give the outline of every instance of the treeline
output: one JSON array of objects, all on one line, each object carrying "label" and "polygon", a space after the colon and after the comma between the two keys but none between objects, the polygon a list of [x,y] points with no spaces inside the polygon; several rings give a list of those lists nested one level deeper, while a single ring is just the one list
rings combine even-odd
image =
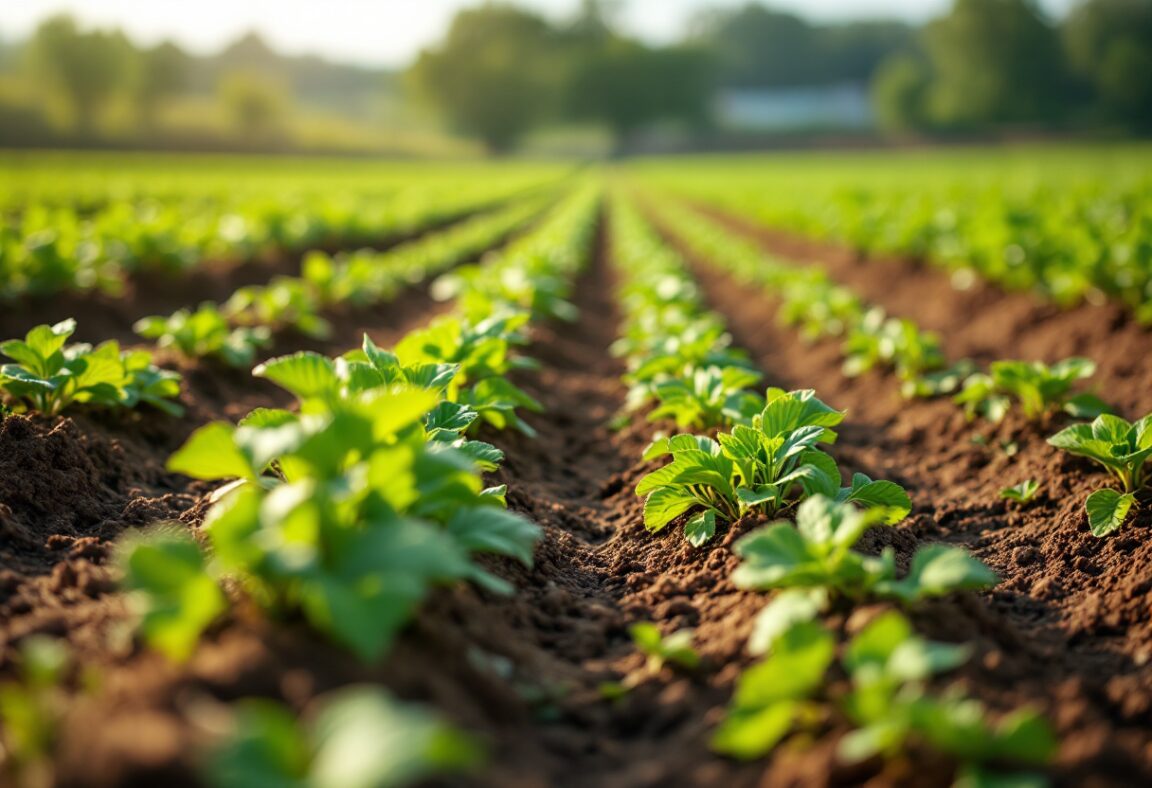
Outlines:
[{"label": "treeline", "polygon": [[1048,20],[1032,0],[956,0],[946,14],[919,28],[890,20],[824,25],[757,3],[701,14],[681,44],[657,49],[620,34],[597,1],[586,0],[576,21],[557,24],[516,5],[490,3],[459,13],[445,39],[422,54],[410,73],[415,83],[434,100],[459,131],[481,138],[494,150],[506,149],[536,124],[584,119],[597,120],[612,130],[618,144],[655,123],[677,123],[705,136],[718,92],[731,89],[769,89],[855,84],[869,88],[878,128],[889,133],[949,134],[1021,129],[1053,132],[1104,129],[1138,134],[1152,130],[1152,2],[1148,0],[1083,0],[1062,20]]},{"label": "treeline", "polygon": [[705,11],[693,19],[681,42],[655,47],[623,32],[604,0],[585,0],[572,18],[556,20],[510,2],[488,2],[459,12],[440,41],[425,49],[404,74],[345,66],[313,57],[283,57],[249,34],[212,57],[193,57],[171,43],[139,48],[117,30],[83,29],[67,15],[47,19],[27,41],[0,47],[0,144],[79,144],[110,139],[133,145],[235,146],[260,149],[301,147],[303,117],[344,138],[350,148],[379,149],[382,134],[401,128],[428,135],[435,121],[495,152],[511,150],[537,129],[593,125],[606,129],[619,150],[648,135],[674,133],[700,147],[714,139],[718,99],[729,91],[759,91],[848,85],[869,93],[878,130],[899,135],[979,134],[1003,131],[1146,133],[1152,130],[1152,0],[1081,0],[1063,19],[1048,19],[1032,0],[955,0],[948,12],[920,27],[884,19],[822,25],[760,3]]},{"label": "treeline", "polygon": [[246,34],[211,56],[194,56],[170,41],[150,47],[138,46],[119,30],[86,28],[66,14],[46,18],[25,42],[0,42],[0,145],[126,145],[156,147],[271,149],[298,147],[296,132],[301,116],[335,119],[346,126],[368,126],[396,119],[399,87],[395,73],[334,63],[315,56],[288,57],[274,51],[255,33]]}]

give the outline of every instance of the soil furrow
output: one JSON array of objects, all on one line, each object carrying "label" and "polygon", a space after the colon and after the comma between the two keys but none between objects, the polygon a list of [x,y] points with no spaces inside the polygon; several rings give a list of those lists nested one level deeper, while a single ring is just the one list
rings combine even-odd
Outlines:
[{"label": "soil furrow", "polygon": [[926,329],[939,332],[949,359],[971,358],[983,364],[1003,357],[1052,362],[1071,355],[1089,356],[1099,365],[1094,381],[1102,395],[1130,417],[1139,417],[1152,410],[1152,364],[1147,363],[1152,341],[1152,330],[1137,324],[1122,306],[1085,304],[1065,310],[1030,293],[1005,291],[978,278],[968,289],[955,289],[949,272],[928,263],[889,256],[873,256],[760,225],[706,206],[693,206],[730,229],[758,242],[768,252],[797,263],[820,265],[836,280],[896,316],[910,318]]}]

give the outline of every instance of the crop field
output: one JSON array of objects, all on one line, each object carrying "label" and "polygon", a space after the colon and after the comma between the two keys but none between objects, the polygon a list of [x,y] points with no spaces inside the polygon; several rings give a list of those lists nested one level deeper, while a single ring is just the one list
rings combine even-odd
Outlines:
[{"label": "crop field", "polygon": [[1121,146],[644,158],[598,167],[528,160],[448,163],[105,154],[0,154],[0,784],[18,786],[521,786],[1152,786],[1152,148]]}]

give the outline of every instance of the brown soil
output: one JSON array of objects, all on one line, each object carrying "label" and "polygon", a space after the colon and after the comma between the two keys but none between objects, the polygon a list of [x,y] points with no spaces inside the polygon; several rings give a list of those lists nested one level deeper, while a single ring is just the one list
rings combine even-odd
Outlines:
[{"label": "brown soil", "polygon": [[[502,562],[493,567],[521,589],[508,599],[463,586],[436,594],[382,665],[364,666],[294,622],[271,624],[243,605],[213,629],[188,665],[174,667],[125,638],[123,602],[115,594],[108,539],[161,516],[198,524],[207,488],[165,473],[162,461],[189,430],[210,417],[235,418],[257,404],[282,404],[276,389],[197,367],[189,370],[188,416],[176,424],[151,417],[84,416],[50,423],[15,416],[0,424],[0,562],[0,650],[8,661],[17,640],[35,631],[59,635],[102,677],[97,692],[78,696],[61,731],[58,784],[69,786],[195,785],[194,762],[217,703],[251,695],[281,699],[300,710],[321,692],[361,680],[384,683],[403,698],[427,702],[487,741],[493,757],[487,770],[461,782],[482,786],[946,785],[951,767],[921,754],[902,764],[837,765],[833,748],[844,723],[833,716],[821,722],[816,741],[782,748],[765,762],[745,766],[711,755],[706,744],[740,670],[750,663],[743,644],[764,597],[733,588],[731,541],[753,524],[738,524],[700,551],[689,548],[673,527],[654,537],[644,530],[633,485],[650,467],[636,460],[657,428],[638,416],[618,432],[607,426],[624,399],[620,366],[606,351],[617,332],[612,273],[602,252],[577,285],[578,323],[538,327],[532,349],[543,369],[518,381],[547,407],[547,415],[527,417],[541,435],[488,434],[509,456],[493,482],[509,484],[509,506],[534,518],[546,531],[532,570]],[[1052,716],[1064,741],[1054,776],[1067,785],[1132,785],[1152,782],[1152,684],[1149,667],[1148,513],[1115,539],[1095,540],[1086,533],[1079,501],[1102,477],[1083,463],[1054,456],[1035,429],[1013,421],[988,433],[988,446],[970,443],[972,429],[949,403],[904,403],[884,375],[849,381],[840,376],[835,342],[808,348],[774,325],[771,302],[701,268],[708,295],[776,385],[817,388],[825,401],[851,410],[837,453],[843,467],[908,484],[918,506],[908,522],[870,537],[869,550],[891,543],[904,561],[920,541],[949,541],[969,546],[1005,579],[989,595],[963,595],[928,605],[915,616],[922,630],[941,639],[974,642],[978,654],[960,676],[969,690],[997,709],[1033,702]],[[695,672],[649,675],[628,634],[627,625],[647,619],[666,632],[692,626],[705,664]],[[342,350],[366,327],[386,344],[436,309],[417,294],[336,327]],[[1040,500],[1021,512],[998,501],[996,490],[1030,475],[1046,483]],[[598,689],[607,680],[637,684],[619,701],[605,700]],[[996,440],[1016,440],[1019,452],[1008,458]],[[279,353],[302,345],[295,338],[283,338]]]}]

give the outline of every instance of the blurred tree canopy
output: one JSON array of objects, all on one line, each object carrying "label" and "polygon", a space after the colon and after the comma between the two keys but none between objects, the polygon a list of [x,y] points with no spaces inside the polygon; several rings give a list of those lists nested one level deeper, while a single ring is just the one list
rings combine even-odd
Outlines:
[{"label": "blurred tree canopy", "polygon": [[1147,0],[1087,0],[1073,9],[1063,26],[1063,38],[1070,66],[1075,76],[1085,84],[1095,106],[1107,119],[1122,122],[1142,130],[1152,129],[1152,3]]},{"label": "blurred tree canopy", "polygon": [[1066,89],[1065,72],[1057,32],[1040,14],[1032,0],[956,0],[950,13],[928,25],[924,35],[924,43],[934,74],[928,93],[928,117],[943,127],[972,127],[992,123],[1038,123],[1052,120],[1058,113],[1060,100]]},{"label": "blurred tree canopy", "polygon": [[443,42],[422,52],[409,74],[417,87],[444,112],[457,130],[480,137],[491,151],[504,152],[540,122],[568,119],[597,121],[607,126],[619,145],[640,127],[661,120],[704,122],[712,93],[710,53],[690,46],[653,47],[617,33],[602,2],[585,1],[576,20],[568,25],[555,25],[539,15],[516,6],[492,3],[458,12]]},{"label": "blurred tree canopy", "polygon": [[[286,56],[276,51],[256,32],[248,32],[212,55],[192,55],[173,42],[137,47],[119,31],[86,28],[67,15],[48,16],[26,40],[0,40],[0,145],[195,147],[205,149],[280,149],[339,140],[338,150],[362,150],[405,135],[460,150],[481,143],[490,151],[503,154],[539,128],[586,135],[599,150],[606,130],[619,152],[644,143],[648,132],[679,131],[702,146],[728,143],[737,130],[712,124],[712,111],[743,102],[765,113],[784,103],[870,99],[875,129],[886,134],[991,134],[1014,129],[1060,133],[1152,133],[1152,0],[1079,0],[1062,19],[1046,17],[1035,0],[952,0],[947,10],[923,25],[880,19],[827,23],[750,0],[698,13],[679,42],[656,45],[626,33],[616,12],[626,0],[582,0],[575,15],[565,19],[547,17],[513,0],[478,3],[457,13],[443,36],[404,71],[348,65],[313,56]],[[471,140],[446,137],[444,126]],[[411,85],[422,103],[400,88]]]},{"label": "blurred tree canopy", "polygon": [[545,116],[549,95],[550,76],[556,74],[559,64],[555,59],[552,30],[544,19],[528,11],[506,4],[487,4],[459,12],[453,21],[446,37],[439,46],[423,51],[412,68],[412,80],[440,107],[456,130],[479,137],[492,152],[506,152],[524,132]]},{"label": "blurred tree canopy", "polygon": [[120,31],[80,30],[73,19],[65,14],[48,19],[38,27],[30,43],[30,58],[34,70],[47,86],[59,90],[67,99],[75,120],[75,127],[82,132],[94,131],[99,113],[122,86],[134,79],[135,53],[126,37]]},{"label": "blurred tree canopy", "polygon": [[692,39],[715,52],[718,63],[718,81],[724,86],[744,88],[792,87],[868,81],[876,67],[888,54],[911,47],[915,28],[901,22],[879,20],[823,25],[816,25],[797,15],[756,3],[748,3],[742,6],[709,10],[702,13],[692,23]]}]

